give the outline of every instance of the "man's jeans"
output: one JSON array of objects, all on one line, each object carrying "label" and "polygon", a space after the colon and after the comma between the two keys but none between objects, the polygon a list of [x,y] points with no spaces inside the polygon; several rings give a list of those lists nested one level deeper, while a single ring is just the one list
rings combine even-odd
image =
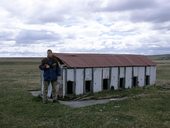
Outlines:
[{"label": "man's jeans", "polygon": [[46,103],[47,101],[47,99],[48,87],[51,82],[52,88],[52,95],[53,101],[57,100],[58,93],[58,89],[57,80],[53,81],[44,81],[44,85],[43,94],[43,103]]}]

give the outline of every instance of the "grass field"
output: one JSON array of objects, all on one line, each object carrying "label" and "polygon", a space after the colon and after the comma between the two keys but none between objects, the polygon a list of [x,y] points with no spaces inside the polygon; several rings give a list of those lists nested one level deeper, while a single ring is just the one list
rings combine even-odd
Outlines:
[{"label": "grass field", "polygon": [[[93,127],[102,128],[109,128],[113,127],[120,128],[151,128],[149,127],[158,128],[170,128],[170,64],[170,60],[157,60],[157,86],[146,87],[145,89],[140,88],[136,88],[121,92],[114,92],[118,95],[124,96],[125,95],[131,97],[123,101],[113,101],[109,103],[101,105],[96,105],[82,108],[78,108],[74,109],[60,104],[52,104],[54,103],[43,104],[39,98],[32,97],[28,91],[29,90],[40,89],[39,80],[40,82],[38,64],[39,66],[40,59],[0,59],[0,127],[3,128],[89,128]],[[148,94],[144,97],[135,96],[137,94]],[[96,94],[100,96],[102,94]]]}]

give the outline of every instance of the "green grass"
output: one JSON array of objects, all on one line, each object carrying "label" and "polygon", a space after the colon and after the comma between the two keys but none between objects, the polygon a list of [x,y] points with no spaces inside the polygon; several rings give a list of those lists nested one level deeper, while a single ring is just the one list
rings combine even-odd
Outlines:
[{"label": "green grass", "polygon": [[[39,59],[31,61],[24,60],[20,59],[15,62],[15,59],[11,60],[6,60],[0,61],[0,127],[5,128],[62,128],[88,128],[93,127],[106,128],[110,127],[123,128],[127,127],[128,128],[146,128],[150,127],[157,128],[166,128],[170,127],[170,90],[164,87],[165,85],[169,87],[169,82],[170,74],[169,70],[170,65],[170,61],[158,63],[158,68],[157,72],[158,84],[157,86],[145,87],[144,89],[140,88],[135,88],[127,90],[121,91],[107,91],[99,93],[93,94],[93,98],[107,97],[111,96],[116,97],[128,96],[131,98],[121,101],[113,101],[109,103],[101,105],[96,105],[82,108],[78,108],[74,109],[60,104],[52,104],[54,103],[43,104],[40,98],[36,98],[31,96],[28,90],[35,90],[40,88],[39,81],[40,81],[38,65],[39,65]],[[147,94],[145,97],[139,97],[134,95]]]}]

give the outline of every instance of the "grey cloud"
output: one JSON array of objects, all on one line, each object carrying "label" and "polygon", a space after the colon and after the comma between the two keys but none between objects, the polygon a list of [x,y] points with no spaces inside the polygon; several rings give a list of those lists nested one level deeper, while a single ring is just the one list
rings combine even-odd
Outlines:
[{"label": "grey cloud", "polygon": [[157,23],[152,25],[152,29],[156,30],[160,31],[158,30],[166,32],[170,31],[170,20],[169,22],[163,23]]},{"label": "grey cloud", "polygon": [[117,35],[122,36],[133,35],[137,33],[138,32],[134,29],[129,29],[131,30],[122,30],[124,31],[120,30],[112,30],[106,35],[114,36],[112,35],[116,36]]},{"label": "grey cloud", "polygon": [[146,0],[130,0],[116,1],[117,2],[110,0],[105,7],[96,8],[96,11],[105,11],[109,12],[118,11],[123,11],[136,10],[150,8],[155,6],[156,4],[154,0],[148,0],[150,1]]},{"label": "grey cloud", "polygon": [[27,22],[30,23],[35,23],[33,24],[37,23],[35,24],[51,23],[60,23],[64,21],[65,20],[64,16],[64,12],[51,11],[51,12],[44,13],[40,11],[40,12],[35,13],[32,17],[35,17],[33,18],[28,18]]},{"label": "grey cloud", "polygon": [[38,41],[57,41],[61,39],[61,36],[60,35],[55,33],[42,30],[43,31],[29,30],[22,30],[18,35],[16,38],[16,42],[19,43],[32,43]]},{"label": "grey cloud", "polygon": [[31,52],[27,51],[19,52],[15,51],[17,52],[9,52],[5,51],[7,52],[0,52],[0,57],[6,57],[4,56],[13,57],[23,56],[26,57],[35,57],[33,56],[37,57],[35,56],[39,57],[43,55],[41,53]]},{"label": "grey cloud", "polygon": [[5,9],[11,13],[11,16],[13,16],[17,17],[25,22],[42,24],[43,23],[50,23],[48,22],[63,24],[63,22],[66,24],[70,24],[70,21],[74,24],[77,19],[73,21],[73,22],[67,17],[70,16],[81,17],[85,16],[81,14],[81,12],[84,14],[96,12],[117,12],[121,13],[124,11],[129,11],[130,16],[130,20],[137,22],[147,21],[150,22],[162,22],[170,20],[170,15],[169,11],[170,5],[167,0],[115,0],[108,0],[105,7],[101,4],[105,1],[100,0],[96,0],[78,1],[80,0],[75,1],[70,4],[66,2],[60,6],[64,6],[62,7],[58,7],[57,4],[53,6],[48,6],[48,2],[41,2],[38,4],[34,6],[37,8],[30,8],[30,5],[24,12],[24,7],[26,7],[19,3],[21,2],[16,2],[14,3],[14,7],[9,5],[5,0],[1,0],[4,2],[1,2],[0,6],[4,6]]},{"label": "grey cloud", "polygon": [[98,12],[106,12],[104,13],[111,12],[117,12],[119,13],[128,12],[129,16],[127,19],[134,22],[149,22],[158,23],[170,21],[170,15],[169,11],[170,7],[170,2],[167,0],[131,0],[116,1],[118,0],[112,1],[110,0],[105,7],[99,6],[98,6],[92,9]]},{"label": "grey cloud", "polygon": [[96,51],[99,52],[113,53],[117,54],[115,53],[123,53],[138,54],[144,54],[148,55],[155,54],[169,54],[170,52],[169,53],[170,46],[166,47],[162,46],[158,47],[149,46],[149,45],[148,43],[147,47],[141,47],[135,48],[130,46],[126,48],[118,49],[117,49],[113,47],[109,48],[104,48]]},{"label": "grey cloud", "polygon": [[104,53],[119,54],[139,54],[152,55],[156,54],[154,55],[159,54],[168,54],[170,53],[169,51],[170,47],[146,47],[132,48],[130,47],[126,48],[118,49],[114,47],[108,47],[110,48],[94,49],[70,49],[60,48],[60,51],[63,52],[81,52],[96,53]]},{"label": "grey cloud", "polygon": [[13,37],[13,33],[11,32],[0,32],[0,40],[3,41],[9,41],[15,39]]},{"label": "grey cloud", "polygon": [[142,47],[135,49],[131,50],[136,53],[147,54],[153,55],[156,54],[169,54],[170,52],[169,53],[170,46],[166,47],[163,46],[162,48],[162,46],[158,47],[153,47],[148,45],[148,47]]},{"label": "grey cloud", "polygon": [[69,39],[76,39],[76,35],[72,34],[68,34],[66,38]]},{"label": "grey cloud", "polygon": [[11,17],[14,17],[19,19],[26,23],[33,23],[38,24],[56,22],[60,22],[64,20],[64,14],[67,12],[69,12],[67,7],[65,8],[57,8],[57,6],[55,7],[48,6],[49,4],[49,2],[47,1],[39,1],[35,2],[34,6],[24,4],[24,1],[15,0],[17,1],[9,0],[1,0],[0,7],[2,7],[9,13]]},{"label": "grey cloud", "polygon": [[131,13],[131,20],[135,22],[140,22],[144,21],[158,23],[170,21],[170,15],[169,11],[170,5],[169,6],[160,8],[150,9],[146,10],[142,10],[134,12]]}]

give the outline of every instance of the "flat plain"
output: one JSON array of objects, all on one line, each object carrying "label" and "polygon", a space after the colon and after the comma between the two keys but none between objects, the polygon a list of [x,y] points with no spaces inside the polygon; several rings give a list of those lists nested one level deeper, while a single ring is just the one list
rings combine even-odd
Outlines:
[{"label": "flat plain", "polygon": [[[128,96],[129,98],[125,100],[121,101],[113,101],[109,103],[105,104],[96,105],[80,108],[72,108],[60,104],[54,103],[43,104],[40,98],[32,96],[29,92],[29,90],[40,90],[40,73],[38,67],[40,63],[40,58],[0,58],[0,127],[5,128],[72,128],[109,128],[113,127],[122,128],[147,128],[151,127],[156,128],[170,128],[170,60],[154,60],[157,64],[157,82],[155,86],[147,86],[143,88],[135,88],[127,90],[121,91],[111,91],[94,94],[94,97],[98,97],[111,95],[124,96]],[[142,97],[138,97],[139,94],[143,94],[147,96]]]}]

